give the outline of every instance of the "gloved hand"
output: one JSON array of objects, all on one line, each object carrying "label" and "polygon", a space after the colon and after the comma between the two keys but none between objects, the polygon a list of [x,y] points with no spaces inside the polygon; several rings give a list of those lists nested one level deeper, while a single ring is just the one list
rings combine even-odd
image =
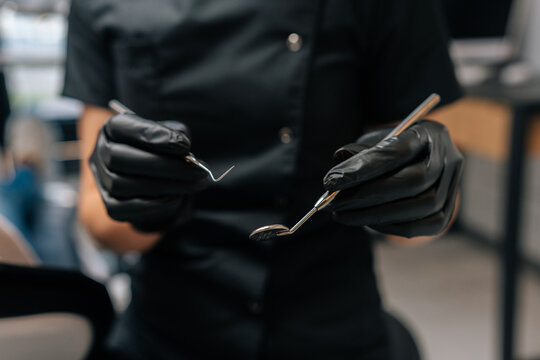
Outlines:
[{"label": "gloved hand", "polygon": [[170,121],[164,122],[157,122],[141,118],[133,114],[121,114],[110,118],[100,131],[96,145],[90,159],[90,165],[100,193],[109,214],[115,220],[129,222],[140,231],[164,231],[168,226],[186,219],[189,212],[189,195],[206,187],[209,183],[207,173],[185,160],[184,156],[189,153],[191,144],[187,128],[182,123]]},{"label": "gloved hand", "polygon": [[333,212],[336,220],[344,224],[360,226],[366,225],[382,233],[408,237],[437,234],[446,228],[452,216],[463,166],[463,157],[451,140],[445,126],[437,122],[424,120],[414,125],[399,135],[378,143],[391,130],[380,130],[368,133],[360,138],[356,143],[347,145],[337,151],[335,155],[341,162],[327,173],[324,179],[324,187],[330,192],[342,190],[329,207]]}]

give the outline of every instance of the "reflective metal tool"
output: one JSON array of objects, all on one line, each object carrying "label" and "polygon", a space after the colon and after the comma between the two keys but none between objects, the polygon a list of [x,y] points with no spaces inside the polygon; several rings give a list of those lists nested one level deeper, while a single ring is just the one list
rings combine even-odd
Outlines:
[{"label": "reflective metal tool", "polygon": [[[195,157],[192,153],[185,156],[185,160],[193,164],[208,173],[213,182],[219,182],[236,166],[232,166],[220,176],[216,179],[214,176],[210,169],[209,169],[201,162],[197,159]],[[120,114],[136,114],[132,110],[117,100],[111,100],[108,104],[111,109]]]},{"label": "reflective metal tool", "polygon": [[[281,224],[277,224],[264,226],[257,229],[252,232],[249,237],[251,240],[260,241],[265,241],[277,237],[291,235],[301,227],[312,215],[328,206],[339,193],[340,191],[331,192],[327,191],[319,198],[312,209],[296,224],[290,229]],[[437,105],[440,101],[440,96],[437,94],[432,94],[423,102],[406,118],[378,143],[400,134],[423,117]]]}]

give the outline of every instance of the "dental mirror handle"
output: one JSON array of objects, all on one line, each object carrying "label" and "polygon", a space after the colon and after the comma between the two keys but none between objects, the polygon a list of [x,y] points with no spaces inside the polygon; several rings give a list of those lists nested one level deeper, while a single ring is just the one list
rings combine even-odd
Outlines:
[{"label": "dental mirror handle", "polygon": [[296,224],[290,229],[286,231],[277,234],[278,236],[289,235],[293,233],[307,221],[313,215],[318,211],[323,209],[332,202],[333,199],[338,195],[340,191],[336,191],[331,193],[327,190],[317,201],[312,209]]}]

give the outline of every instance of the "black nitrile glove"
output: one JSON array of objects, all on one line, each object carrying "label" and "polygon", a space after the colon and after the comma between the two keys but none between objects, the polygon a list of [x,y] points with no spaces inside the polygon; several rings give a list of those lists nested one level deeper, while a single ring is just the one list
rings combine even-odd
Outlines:
[{"label": "black nitrile glove", "polygon": [[182,123],[170,121],[160,123],[144,119],[132,114],[121,114],[110,118],[100,131],[94,151],[90,159],[90,166],[109,215],[115,220],[129,222],[138,229],[144,231],[164,231],[168,226],[186,219],[189,212],[189,194],[199,191],[209,184],[207,173],[185,160],[184,157],[189,153],[191,144],[187,129]]},{"label": "black nitrile glove", "polygon": [[333,212],[336,220],[345,224],[359,226],[366,225],[382,233],[408,237],[438,234],[447,227],[453,213],[463,165],[463,157],[453,143],[445,126],[439,123],[425,120],[414,125],[399,135],[378,143],[391,130],[381,130],[369,133],[361,137],[356,143],[347,145],[337,151],[335,155],[342,162],[330,170],[324,178],[324,187],[330,191],[342,190],[329,207]]}]

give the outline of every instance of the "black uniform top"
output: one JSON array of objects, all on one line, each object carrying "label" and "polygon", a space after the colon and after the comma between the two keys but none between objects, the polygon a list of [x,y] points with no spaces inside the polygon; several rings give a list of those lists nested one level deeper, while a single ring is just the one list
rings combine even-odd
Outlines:
[{"label": "black uniform top", "polygon": [[117,98],[143,117],[156,120],[177,119],[188,125],[192,133],[193,152],[218,174],[234,163],[236,167],[223,181],[196,195],[193,221],[166,234],[158,246],[144,256],[133,275],[133,300],[114,340],[136,359],[208,359],[214,354],[233,359],[374,359],[383,357],[385,336],[381,323],[381,307],[372,267],[371,244],[362,229],[333,224],[329,214],[319,213],[295,235],[272,244],[258,244],[248,241],[248,234],[258,226],[275,223],[294,224],[323,192],[322,177],[333,164],[332,153],[339,147],[354,140],[369,126],[400,120],[432,92],[438,92],[446,103],[459,97],[439,17],[431,0],[150,0],[73,0],[70,18],[65,93],[93,105],[106,106],[109,99]]}]

